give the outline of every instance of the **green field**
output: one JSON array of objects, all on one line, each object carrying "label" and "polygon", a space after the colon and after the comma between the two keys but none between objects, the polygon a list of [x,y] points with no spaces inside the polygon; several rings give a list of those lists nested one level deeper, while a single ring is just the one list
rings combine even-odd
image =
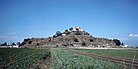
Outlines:
[{"label": "green field", "polygon": [[87,49],[73,49],[76,50],[85,52],[92,53],[102,55],[106,55],[114,57],[118,57],[127,58],[134,59],[132,58],[138,59],[138,50],[133,49],[127,50],[112,50],[114,49],[107,50],[99,49],[95,50]]},{"label": "green field", "polygon": [[[77,51],[85,52],[89,53],[93,53],[101,55],[109,55],[114,57],[118,57],[119,56],[123,57],[125,53],[125,57],[129,58],[133,58],[133,54],[135,53],[135,57],[138,58],[138,51],[128,50],[95,50],[79,49],[75,49],[57,48],[52,48],[50,49],[46,48],[42,49],[38,48],[6,48],[0,48],[0,69],[30,69],[30,67],[34,64],[38,64],[39,60],[41,60],[46,53],[51,53],[50,59],[48,59],[52,62],[46,61],[43,62],[51,63],[51,68],[54,69],[133,69],[133,67],[125,65],[118,63],[110,62],[112,61],[103,60],[91,57],[84,55],[83,55],[73,52],[74,50]],[[40,68],[34,68],[37,69],[42,69]],[[44,66],[44,64],[42,65]],[[44,69],[46,68],[42,68]]]},{"label": "green field", "polygon": [[1,69],[26,69],[30,67],[30,65],[34,64],[35,63],[40,59],[41,59],[44,54],[48,52],[48,49],[34,49],[20,48],[19,49],[15,48],[0,48],[0,63]]},{"label": "green field", "polygon": [[107,61],[96,59],[90,57],[77,54],[75,54],[72,52],[66,50],[58,49],[52,49],[52,53],[53,67],[55,69],[123,69],[124,67],[120,64],[115,63]]}]

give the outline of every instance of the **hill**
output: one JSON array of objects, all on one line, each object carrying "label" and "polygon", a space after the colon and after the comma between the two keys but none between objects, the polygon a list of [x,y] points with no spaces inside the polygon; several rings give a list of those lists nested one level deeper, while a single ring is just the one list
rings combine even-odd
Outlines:
[{"label": "hill", "polygon": [[87,47],[116,47],[120,45],[121,44],[120,40],[116,39],[112,40],[113,39],[102,38],[98,38],[94,37],[87,32],[82,29],[79,27],[72,27],[68,30],[66,30],[62,33],[59,31],[57,31],[55,35],[52,36],[54,37],[42,38],[32,38],[24,39],[24,40],[21,44],[20,46],[23,47],[62,47],[60,46],[65,47],[71,47],[69,46],[76,47],[84,46]]}]

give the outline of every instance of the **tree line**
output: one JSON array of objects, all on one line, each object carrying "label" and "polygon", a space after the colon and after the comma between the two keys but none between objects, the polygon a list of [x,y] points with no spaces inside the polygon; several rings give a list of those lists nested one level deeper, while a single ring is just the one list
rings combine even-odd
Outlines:
[{"label": "tree line", "polygon": [[9,43],[5,42],[1,44],[0,45],[1,46],[11,46],[12,45],[13,46],[18,45],[18,46],[22,43],[19,42],[15,43],[13,42]]}]

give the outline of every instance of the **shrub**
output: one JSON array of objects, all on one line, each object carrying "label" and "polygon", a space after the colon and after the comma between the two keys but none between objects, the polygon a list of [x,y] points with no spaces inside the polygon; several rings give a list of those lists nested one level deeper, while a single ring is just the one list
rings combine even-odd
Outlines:
[{"label": "shrub", "polygon": [[55,35],[53,35],[53,38],[58,37]]},{"label": "shrub", "polygon": [[63,31],[64,34],[69,35],[71,33],[67,30],[66,29],[64,33]]},{"label": "shrub", "polygon": [[14,42],[10,45],[16,45]]},{"label": "shrub", "polygon": [[58,36],[62,36],[62,33],[59,31],[57,31],[56,34]]},{"label": "shrub", "polygon": [[70,31],[74,30],[73,29],[73,27],[69,28]]},{"label": "shrub", "polygon": [[81,46],[86,46],[86,44],[87,43],[83,42],[82,41]]},{"label": "shrub", "polygon": [[33,42],[31,41],[27,42],[30,44]]},{"label": "shrub", "polygon": [[37,46],[39,46],[39,43],[37,43]]},{"label": "shrub", "polygon": [[90,39],[90,42],[93,42],[93,39]]},{"label": "shrub", "polygon": [[70,46],[75,46],[72,44],[70,44]]},{"label": "shrub", "polygon": [[87,32],[85,32],[84,35],[91,35]]},{"label": "shrub", "polygon": [[113,39],[113,40],[117,46],[120,46],[121,44],[120,40],[116,39]]},{"label": "shrub", "polygon": [[6,41],[5,43],[1,44],[1,46],[7,46],[7,45]]},{"label": "shrub", "polygon": [[74,39],[75,42],[79,42],[77,38]]}]

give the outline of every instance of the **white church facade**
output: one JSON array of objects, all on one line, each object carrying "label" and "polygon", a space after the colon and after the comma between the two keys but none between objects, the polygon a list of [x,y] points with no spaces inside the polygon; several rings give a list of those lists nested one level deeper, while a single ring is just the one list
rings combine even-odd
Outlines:
[{"label": "white church facade", "polygon": [[73,29],[73,31],[83,31],[85,30],[79,27],[76,27],[76,25]]}]

